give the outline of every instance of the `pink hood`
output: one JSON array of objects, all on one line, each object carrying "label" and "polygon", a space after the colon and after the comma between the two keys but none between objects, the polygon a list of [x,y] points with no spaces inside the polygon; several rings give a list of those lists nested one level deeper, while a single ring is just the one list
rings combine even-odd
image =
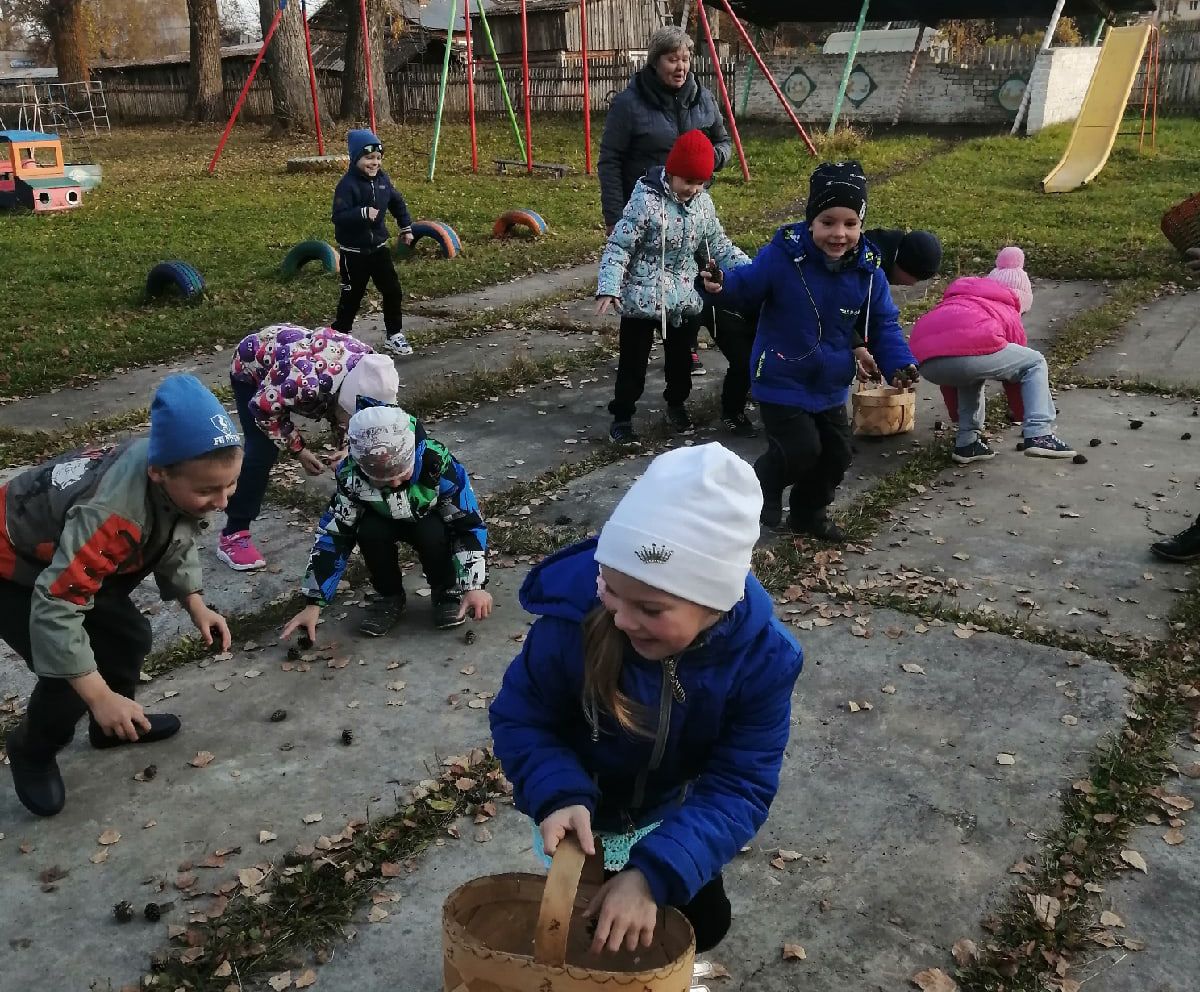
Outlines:
[{"label": "pink hood", "polygon": [[1027,339],[1020,317],[1018,297],[1012,290],[990,279],[981,277],[965,277],[956,280],[948,287],[941,303],[916,321],[909,342],[910,348],[919,363],[938,357],[955,357],[994,354],[1009,344],[1026,345]]}]

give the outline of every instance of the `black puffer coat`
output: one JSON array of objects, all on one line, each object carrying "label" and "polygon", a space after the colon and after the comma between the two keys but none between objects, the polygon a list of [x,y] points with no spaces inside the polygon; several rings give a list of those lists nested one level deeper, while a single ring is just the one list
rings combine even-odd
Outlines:
[{"label": "black puffer coat", "polygon": [[689,73],[683,86],[677,91],[671,90],[660,81],[653,67],[646,67],[635,75],[625,90],[614,98],[603,134],[597,166],[601,188],[602,211],[606,225],[613,226],[619,221],[636,183],[651,167],[664,165],[674,142],[684,132],[695,129],[703,131],[714,144],[716,170],[720,170],[731,156],[731,141],[716,99],[709,91],[697,83],[694,73]]}]

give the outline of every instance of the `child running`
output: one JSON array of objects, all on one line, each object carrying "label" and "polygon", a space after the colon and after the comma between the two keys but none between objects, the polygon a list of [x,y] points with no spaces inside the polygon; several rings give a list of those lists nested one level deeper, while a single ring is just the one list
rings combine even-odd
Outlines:
[{"label": "child running", "polygon": [[226,524],[218,540],[217,557],[233,569],[241,571],[262,568],[267,562],[250,537],[250,526],[259,514],[271,471],[281,451],[295,455],[308,475],[316,476],[330,470],[330,464],[310,448],[293,420],[293,415],[331,424],[339,453],[328,461],[336,464],[344,455],[344,430],[360,395],[381,403],[395,403],[400,382],[392,358],[376,353],[362,341],[328,328],[312,330],[293,324],[270,325],[242,339],[231,362],[230,379],[235,403],[246,441],[246,455],[235,493],[229,501]]},{"label": "child running", "polygon": [[150,624],[129,596],[147,575],[153,574],[162,600],[178,600],[208,644],[217,638],[224,652],[231,643],[226,621],[204,603],[197,543],[205,515],[224,507],[237,479],[242,459],[242,442],[221,404],[195,377],[177,374],[163,381],[152,400],[150,437],[72,451],[18,474],[0,489],[0,636],[38,676],[25,714],[6,742],[17,797],[32,814],[51,817],[63,809],[67,795],[55,755],[71,741],[80,717],[90,712],[88,735],[92,747],[102,749],[128,743],[149,744],[178,733],[181,720],[173,714],[147,714],[134,699],[143,661],[153,646]]},{"label": "child running", "polygon": [[782,226],[750,264],[725,273],[711,266],[704,274],[704,286],[720,307],[750,312],[761,307],[752,353],[752,395],[758,403],[769,447],[754,465],[763,493],[762,525],[772,528],[781,524],[783,490],[790,486],[788,525],[794,534],[806,534],[830,541],[843,541],[846,535],[826,512],[852,458],[850,429],[845,410],[849,387],[856,373],[855,330],[861,312],[866,311],[866,346],[888,380],[898,386],[916,381],[916,365],[900,327],[878,251],[860,238],[867,205],[867,181],[858,162],[822,163],[811,176],[805,222]]},{"label": "child running", "polygon": [[774,798],[789,730],[791,695],[803,661],[800,647],[774,616],[771,599],[749,571],[762,499],[751,466],[717,443],[669,451],[656,458],[620,502],[598,536],[565,549],[537,565],[522,584],[520,603],[537,617],[489,712],[496,752],[512,785],[515,805],[534,820],[537,852],[552,855],[567,832],[575,834],[586,854],[596,853],[594,838],[602,839],[607,880],[587,911],[597,920],[593,952],[651,945],[659,907],[677,906],[690,921],[701,953],[721,941],[732,920],[721,872],[761,827]]},{"label": "child running", "polygon": [[989,380],[1020,384],[1023,410],[1024,454],[1037,457],[1070,458],[1077,452],[1053,433],[1056,411],[1049,385],[1047,362],[1040,352],[1028,347],[1021,316],[1033,306],[1032,288],[1024,269],[1024,255],[1019,247],[1008,246],[999,253],[995,267],[986,278],[964,277],[951,283],[939,304],[915,322],[909,344],[920,362],[920,371],[930,382],[957,390],[958,427],[952,459],[960,465],[993,458],[995,453],[982,438],[985,418],[984,383]]},{"label": "child running", "polygon": [[421,422],[396,406],[373,405],[359,410],[350,420],[348,430],[349,455],[336,467],[337,489],[319,523],[302,588],[309,604],[284,627],[281,640],[301,626],[314,641],[320,609],[331,604],[353,548],[360,547],[376,594],[359,628],[365,635],[378,637],[388,633],[404,613],[407,602],[396,546],[403,543],[415,549],[431,589],[434,625],[441,630],[460,625],[470,613],[478,622],[491,614],[492,598],[486,587],[486,528],[465,469],[440,442],[428,437]]},{"label": "child running", "polygon": [[609,237],[600,265],[596,313],[605,315],[614,305],[620,312],[619,357],[614,396],[608,408],[613,418],[609,435],[614,444],[633,445],[641,443],[632,425],[637,402],[644,392],[648,359],[656,331],[662,334],[664,357],[666,421],[673,432],[686,436],[695,430],[685,402],[691,391],[692,350],[698,332],[702,301],[694,285],[698,272],[697,251],[725,266],[745,265],[749,260],[725,235],[705,186],[714,173],[714,147],[701,130],[687,131],[675,141],[664,167],[653,167],[636,185],[622,217]]},{"label": "child running", "polygon": [[412,221],[404,200],[382,168],[383,144],[371,130],[355,129],[348,133],[349,169],[335,187],[332,215],[339,255],[340,293],[336,316],[331,326],[345,334],[350,334],[368,283],[373,281],[381,296],[385,333],[385,350],[404,358],[414,353],[403,331],[402,290],[388,243],[386,213],[390,211],[400,226],[400,238],[406,246],[413,243]]}]

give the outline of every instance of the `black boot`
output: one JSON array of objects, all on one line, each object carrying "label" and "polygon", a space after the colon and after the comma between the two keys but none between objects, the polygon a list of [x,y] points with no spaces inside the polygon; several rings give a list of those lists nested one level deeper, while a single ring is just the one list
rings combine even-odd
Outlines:
[{"label": "black boot", "polygon": [[789,526],[792,533],[796,535],[807,535],[833,543],[844,543],[847,538],[846,532],[829,518],[823,509],[809,518],[798,520],[794,517],[789,517]]},{"label": "black boot", "polygon": [[175,735],[181,729],[181,721],[175,714],[145,714],[151,725],[149,730],[141,732],[136,740],[128,741],[113,735],[107,735],[93,719],[89,718],[89,739],[92,746],[98,749],[105,749],[128,744],[146,744],[165,740]]},{"label": "black boot", "polygon": [[762,509],[760,513],[760,524],[765,527],[773,529],[779,527],[782,520],[782,493],[769,493],[764,492]]},{"label": "black boot", "polygon": [[8,735],[6,747],[17,797],[28,810],[38,816],[47,817],[58,814],[65,806],[65,787],[55,757],[56,749],[35,746],[31,741],[27,724],[23,722]]},{"label": "black boot", "polygon": [[1150,546],[1151,552],[1161,559],[1173,562],[1186,563],[1200,559],[1200,520],[1197,520],[1180,533],[1163,541],[1157,542]]}]

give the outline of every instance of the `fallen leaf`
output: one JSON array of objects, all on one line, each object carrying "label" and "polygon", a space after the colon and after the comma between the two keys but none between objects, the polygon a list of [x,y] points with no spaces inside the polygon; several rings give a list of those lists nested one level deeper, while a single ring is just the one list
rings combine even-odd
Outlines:
[{"label": "fallen leaf", "polygon": [[1102,926],[1107,927],[1113,927],[1124,928],[1125,924],[1121,917],[1111,911],[1105,910],[1100,914],[1099,921]]},{"label": "fallen leaf", "polygon": [[859,712],[860,708],[858,704],[852,700],[847,703],[849,712],[854,713]]},{"label": "fallen leaf", "polygon": [[1120,852],[1121,860],[1132,867],[1147,874],[1147,865],[1143,857],[1137,851],[1130,849],[1125,849]]},{"label": "fallen leaf", "polygon": [[369,912],[368,917],[369,922],[377,923],[387,918],[389,914],[382,906],[375,905]]},{"label": "fallen leaf", "polygon": [[239,870],[238,874],[238,878],[241,885],[246,888],[253,888],[262,882],[265,877],[264,873],[260,869],[253,867],[250,867]]},{"label": "fallen leaf", "polygon": [[957,964],[961,967],[966,967],[976,959],[978,955],[978,949],[975,943],[968,938],[961,938],[954,943],[952,950],[952,954]]},{"label": "fallen leaf", "polygon": [[1185,839],[1182,829],[1173,828],[1164,833],[1162,838],[1168,845],[1175,846],[1183,843]]},{"label": "fallen leaf", "polygon": [[210,752],[202,750],[197,752],[195,756],[189,763],[192,767],[198,768],[203,768],[207,766],[213,761],[215,756]]},{"label": "fallen leaf", "polygon": [[400,877],[403,872],[402,866],[396,862],[383,862],[380,866],[380,873],[382,878],[391,878]]},{"label": "fallen leaf", "polygon": [[467,704],[470,709],[483,709],[487,707],[487,702],[485,699],[475,698],[471,698]]},{"label": "fallen leaf", "polygon": [[1059,900],[1055,897],[1040,893],[1038,894],[1029,894],[1028,897],[1033,907],[1035,915],[1046,930],[1053,930],[1061,907]]},{"label": "fallen leaf", "polygon": [[799,860],[803,857],[800,852],[794,850],[780,849],[777,853],[779,859],[785,862],[791,862]]},{"label": "fallen leaf", "polygon": [[974,636],[975,630],[956,626],[953,631],[954,636],[964,639]]},{"label": "fallen leaf", "polygon": [[268,983],[275,992],[282,992],[290,987],[292,983],[291,971],[279,973],[269,978]]},{"label": "fallen leaf", "polygon": [[1195,779],[1200,778],[1200,763],[1192,763],[1179,769],[1180,774],[1188,778]]},{"label": "fallen leaf", "polygon": [[953,980],[940,969],[936,968],[931,968],[914,974],[910,980],[913,985],[924,992],[957,992],[958,986]]},{"label": "fallen leaf", "polygon": [[467,676],[471,676],[475,674],[476,670],[476,665],[469,665],[464,668],[460,670],[460,674]]},{"label": "fallen leaf", "polygon": [[1144,950],[1146,945],[1144,940],[1134,938],[1124,938],[1121,945],[1126,949],[1130,951],[1136,952]]},{"label": "fallen leaf", "polygon": [[311,824],[319,822],[323,819],[323,813],[309,813],[311,814],[306,814],[302,817],[302,821],[306,824]]},{"label": "fallen leaf", "polygon": [[218,692],[225,692],[231,685],[231,681],[223,680],[218,682],[214,683],[213,688]]},{"label": "fallen leaf", "polygon": [[98,837],[98,843],[105,846],[116,844],[121,838],[120,832],[114,829],[107,829]]},{"label": "fallen leaf", "polygon": [[400,691],[406,688],[407,684],[405,680],[395,680],[387,684],[387,688],[393,691]]},{"label": "fallen leaf", "polygon": [[299,989],[308,987],[316,983],[317,977],[314,969],[308,969],[295,978],[295,988]]},{"label": "fallen leaf", "polygon": [[89,859],[93,864],[102,864],[107,860],[109,852],[107,848],[102,848],[91,855]]},{"label": "fallen leaf", "polygon": [[996,755],[996,763],[1000,765],[1009,766],[1014,765],[1016,761],[1015,756],[1010,753],[1002,752]]},{"label": "fallen leaf", "polygon": [[224,959],[221,963],[213,972],[213,977],[230,977],[232,974],[232,967],[228,959]]},{"label": "fallen leaf", "polygon": [[489,829],[485,826],[480,825],[476,827],[472,838],[479,843],[485,843],[492,840],[492,835]]},{"label": "fallen leaf", "polygon": [[801,961],[806,960],[806,953],[804,947],[798,944],[785,943],[782,948],[782,956],[784,961]]},{"label": "fallen leaf", "polygon": [[1078,717],[1070,714],[1065,714],[1060,717],[1060,722],[1067,726],[1076,726],[1078,723]]},{"label": "fallen leaf", "polygon": [[896,687],[891,684],[887,684],[880,689],[882,693],[891,695],[896,694]]},{"label": "fallen leaf", "polygon": [[262,674],[260,670],[254,669],[250,669],[243,673],[243,677],[250,679],[257,678]]},{"label": "fallen leaf", "polygon": [[920,664],[914,663],[905,663],[900,666],[904,672],[911,674],[925,674],[925,669]]},{"label": "fallen leaf", "polygon": [[957,552],[951,555],[955,560],[964,561],[969,560],[969,555],[965,553]]},{"label": "fallen leaf", "polygon": [[277,834],[267,830],[260,830],[258,837],[258,843],[265,844],[277,839]]}]

